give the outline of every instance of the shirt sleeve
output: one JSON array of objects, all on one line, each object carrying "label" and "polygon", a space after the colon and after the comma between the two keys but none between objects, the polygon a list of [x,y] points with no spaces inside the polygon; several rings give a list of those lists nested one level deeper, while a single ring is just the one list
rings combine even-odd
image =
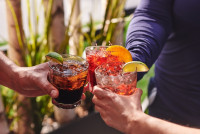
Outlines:
[{"label": "shirt sleeve", "polygon": [[131,53],[132,57],[134,61],[141,61],[143,62],[150,68],[154,63],[158,57],[168,36],[172,29],[172,19],[173,1],[175,0],[141,0],[141,1],[134,13],[134,16],[129,25],[126,42],[126,47]]}]

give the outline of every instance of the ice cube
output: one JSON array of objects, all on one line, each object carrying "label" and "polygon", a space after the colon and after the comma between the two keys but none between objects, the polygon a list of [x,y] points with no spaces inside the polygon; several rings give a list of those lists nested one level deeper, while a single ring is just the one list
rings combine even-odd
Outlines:
[{"label": "ice cube", "polygon": [[73,74],[73,70],[69,69],[63,71],[64,76],[72,76]]}]

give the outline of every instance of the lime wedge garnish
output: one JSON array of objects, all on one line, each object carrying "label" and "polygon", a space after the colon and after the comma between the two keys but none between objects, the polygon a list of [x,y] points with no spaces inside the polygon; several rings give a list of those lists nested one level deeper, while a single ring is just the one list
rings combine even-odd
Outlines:
[{"label": "lime wedge garnish", "polygon": [[123,72],[135,72],[133,71],[142,72],[146,72],[150,69],[147,67],[147,65],[142,62],[138,61],[132,61],[130,62],[126,62],[128,63],[124,64],[123,68]]},{"label": "lime wedge garnish", "polygon": [[59,54],[55,52],[51,52],[46,55],[47,60],[52,60],[54,62],[61,64],[63,64],[63,57]]}]

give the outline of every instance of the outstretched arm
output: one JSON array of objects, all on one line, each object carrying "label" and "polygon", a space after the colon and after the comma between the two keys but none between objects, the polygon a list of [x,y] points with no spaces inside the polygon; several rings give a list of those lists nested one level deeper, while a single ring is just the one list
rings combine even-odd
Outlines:
[{"label": "outstretched arm", "polygon": [[126,42],[126,48],[131,52],[133,60],[137,61],[141,61],[145,63],[150,68],[154,62],[155,62],[159,55],[167,38],[168,38],[169,34],[172,30],[172,18],[173,4],[174,0],[141,0],[141,3],[140,3],[135,11],[134,16],[129,25]]},{"label": "outstretched arm", "polygon": [[102,89],[96,86],[94,88],[94,94],[93,101],[95,105],[95,109],[100,112],[100,114],[102,118],[105,122],[108,125],[124,133],[131,134],[200,134],[200,129],[191,128],[179,125],[166,121],[156,118],[150,116],[142,112],[141,103],[140,99],[141,101],[142,90],[138,89],[136,91],[133,95],[127,96],[119,95],[108,90]]},{"label": "outstretched arm", "polygon": [[54,98],[58,96],[58,90],[48,82],[47,78],[48,68],[48,64],[46,63],[41,64],[36,66],[30,67],[20,67],[15,64],[9,59],[1,52],[0,53],[0,84],[10,88],[26,96],[33,97],[42,95],[47,94]]}]

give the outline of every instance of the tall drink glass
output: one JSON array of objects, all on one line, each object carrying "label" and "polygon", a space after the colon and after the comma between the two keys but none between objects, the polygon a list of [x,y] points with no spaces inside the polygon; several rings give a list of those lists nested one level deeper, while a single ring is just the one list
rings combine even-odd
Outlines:
[{"label": "tall drink glass", "polygon": [[123,73],[122,70],[123,64],[125,63],[119,62],[115,62],[111,63],[105,63],[97,67],[95,70],[96,81],[98,86],[104,89],[108,89],[118,94],[123,95],[130,95],[134,93],[136,89],[137,79],[137,73],[136,71],[134,72]]},{"label": "tall drink glass", "polygon": [[88,72],[88,67],[89,65],[87,61],[82,58],[81,57],[68,54],[64,54],[63,56],[62,54],[63,60],[63,65],[56,63],[50,60],[49,63],[49,77],[48,77],[51,84],[53,84],[59,91],[59,97],[54,99],[52,99],[52,103],[58,107],[66,109],[70,109],[75,107],[79,105],[81,102],[81,98],[86,81]]},{"label": "tall drink glass", "polygon": [[118,57],[116,56],[111,55],[109,51],[107,51],[105,50],[109,47],[107,46],[88,46],[90,47],[86,47],[85,52],[86,50],[86,58],[89,64],[88,74],[88,78],[87,78],[90,90],[94,88],[92,87],[96,85],[96,81],[95,74],[94,72],[97,67],[103,63],[107,63],[115,61],[119,61]]}]

